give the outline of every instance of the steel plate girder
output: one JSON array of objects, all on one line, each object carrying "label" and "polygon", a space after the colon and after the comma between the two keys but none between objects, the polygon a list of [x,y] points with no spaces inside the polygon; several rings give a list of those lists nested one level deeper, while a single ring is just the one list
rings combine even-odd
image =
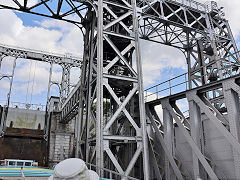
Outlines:
[{"label": "steel plate girder", "polygon": [[82,62],[82,58],[78,57],[67,57],[66,55],[56,54],[48,52],[39,51],[35,50],[21,48],[8,46],[6,45],[0,45],[0,52],[2,55],[20,58],[22,58],[40,61],[45,62],[62,65],[68,65],[72,67],[81,67]]}]

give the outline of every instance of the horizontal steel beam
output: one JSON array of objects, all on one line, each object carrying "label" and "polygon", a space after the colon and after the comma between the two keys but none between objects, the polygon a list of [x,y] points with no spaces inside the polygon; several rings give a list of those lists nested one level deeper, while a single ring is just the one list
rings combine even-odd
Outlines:
[{"label": "horizontal steel beam", "polygon": [[230,79],[234,79],[237,84],[240,84],[240,75],[237,75],[235,76],[221,80],[217,81],[204,85],[200,87],[198,87],[188,90],[172,95],[171,96],[161,97],[158,99],[151,101],[145,103],[151,106],[153,106],[160,105],[162,100],[168,98],[171,100],[169,101],[175,101],[181,99],[186,98],[186,93],[192,91],[192,90],[196,90],[197,92],[201,94],[207,92],[211,90],[215,90],[223,87],[223,82],[228,81]]},{"label": "horizontal steel beam", "polygon": [[82,58],[78,57],[67,56],[67,55],[53,53],[36,50],[10,46],[0,44],[0,54],[2,55],[20,58],[22,58],[40,61],[45,62],[62,65],[62,64],[66,64],[71,66],[74,67],[81,67],[82,63]]}]

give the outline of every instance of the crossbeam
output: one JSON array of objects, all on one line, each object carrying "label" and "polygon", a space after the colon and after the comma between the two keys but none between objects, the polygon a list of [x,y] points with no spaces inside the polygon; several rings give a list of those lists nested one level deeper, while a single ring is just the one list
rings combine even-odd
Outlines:
[{"label": "crossbeam", "polygon": [[18,47],[11,46],[7,45],[0,44],[0,54],[5,56],[9,56],[19,58],[21,58],[33,60],[50,63],[52,64],[65,65],[63,64],[68,65],[72,67],[81,67],[82,63],[82,58],[78,57],[75,57],[70,55],[66,55],[54,53],[47,52],[36,50]]}]

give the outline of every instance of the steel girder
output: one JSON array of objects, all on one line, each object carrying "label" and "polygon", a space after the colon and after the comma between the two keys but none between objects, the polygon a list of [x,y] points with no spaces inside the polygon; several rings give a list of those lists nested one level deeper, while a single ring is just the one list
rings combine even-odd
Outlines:
[{"label": "steel girder", "polygon": [[[7,117],[7,110],[9,106],[13,80],[16,64],[16,62],[18,58],[22,58],[31,60],[35,60],[37,61],[50,63],[49,78],[47,96],[47,108],[46,110],[48,115],[48,103],[50,94],[50,90],[51,86],[55,84],[59,87],[60,95],[60,100],[61,104],[63,103],[68,96],[70,92],[70,87],[72,86],[70,83],[70,70],[72,67],[76,67],[81,68],[82,64],[82,59],[77,57],[69,57],[65,55],[57,54],[46,52],[29,49],[19,48],[20,47],[15,47],[4,45],[0,45],[0,53],[1,57],[0,62],[0,67],[1,69],[1,64],[5,57],[14,57],[13,70],[11,74],[0,74],[0,81],[4,78],[8,78],[10,81],[9,92],[8,94],[6,107],[8,107],[4,109],[4,114],[2,121],[2,123],[6,121]],[[52,80],[52,72],[54,63],[59,65],[62,66],[63,70],[62,77],[62,81],[60,82],[56,82]],[[48,125],[45,130],[45,138],[47,138],[47,134]],[[3,123],[1,127],[3,133],[5,128]],[[47,125],[49,122],[49,117],[50,116],[46,115],[47,121]]]},{"label": "steel girder", "polygon": [[[182,177],[187,176],[194,179],[201,178],[206,179],[208,175],[211,179],[239,179],[239,160],[240,154],[239,131],[239,114],[240,76],[234,76],[236,77],[229,78],[196,88],[171,96],[155,100],[146,104],[147,115],[152,127],[147,131],[155,145],[158,141],[161,145],[161,148],[157,147],[152,147],[153,154],[150,153],[151,159],[158,164],[158,171],[153,167],[154,174],[157,175],[161,169],[159,167],[166,169],[162,178],[171,179],[175,176],[178,179],[182,179]],[[215,157],[214,154],[208,146],[219,146],[219,148],[225,148],[215,144],[208,145],[213,142],[210,140],[208,129],[206,129],[205,116],[220,135],[218,136],[214,135],[214,138],[222,138],[226,147],[229,146],[231,150],[220,150]],[[220,88],[223,89],[224,102],[226,103],[227,111],[223,114],[216,109],[211,103],[206,95],[207,93]],[[176,138],[178,129],[192,151],[191,165],[187,166],[186,156],[181,156],[182,152],[176,151],[179,147],[179,138]],[[189,113],[189,117],[185,117],[176,102],[181,99],[184,99],[187,98]],[[232,166],[234,170],[230,171],[226,168],[223,169],[225,161],[220,159],[222,157],[231,159]],[[156,114],[155,106],[162,104],[163,114],[163,120]],[[169,169],[168,164],[164,163],[164,158],[161,157],[159,162],[159,156],[162,152],[166,155],[165,161],[171,164]],[[181,167],[176,164],[179,160],[183,166]],[[186,167],[192,167],[190,168],[186,170]],[[225,153],[224,155],[219,152]],[[167,177],[171,175],[171,178]],[[186,172],[190,173],[187,175]]]},{"label": "steel girder", "polygon": [[[223,12],[219,10],[215,2],[212,2],[211,7],[203,4],[192,1],[184,1],[160,0],[151,2],[147,1],[143,1],[141,5],[142,7],[142,20],[140,20],[140,28],[141,38],[160,43],[180,49],[185,55],[188,64],[189,80],[189,88],[200,86],[216,80],[223,79],[223,77],[229,77],[229,67],[231,63],[234,64],[235,68],[234,73],[239,74],[238,66],[239,62],[239,56],[236,44],[232,35],[232,33],[227,20],[222,16]],[[223,59],[220,63],[215,61],[219,59]]]},{"label": "steel girder", "polygon": [[[143,163],[145,179],[150,178],[148,167],[148,150],[145,127],[145,111],[143,100],[141,63],[139,52],[139,31],[143,39],[155,41],[181,49],[185,53],[189,68],[189,78],[193,87],[200,86],[223,78],[222,66],[236,66],[234,74],[238,74],[237,64],[239,59],[234,41],[227,21],[220,16],[220,11],[213,8],[209,11],[200,4],[193,1],[183,1],[187,2],[194,2],[198,7],[179,3],[179,1],[161,0],[152,2],[144,1],[138,1],[138,7],[142,7],[140,25],[140,30],[138,30],[135,1],[115,1],[75,2],[68,0],[51,1],[45,0],[32,7],[27,7],[27,1],[22,5],[17,0],[12,0],[17,6],[2,5],[0,7],[22,11],[57,19],[68,21],[80,26],[84,32],[84,55],[81,79],[79,87],[78,96],[71,96],[65,104],[71,103],[66,110],[66,114],[73,110],[78,113],[77,129],[76,156],[82,158],[91,163],[96,163],[99,168],[105,167],[119,171],[122,175],[140,177],[141,157],[144,159]],[[193,140],[186,130],[186,126],[181,125],[182,121],[174,112],[180,112],[176,105],[170,103],[166,100],[164,104],[165,112],[165,124],[168,123],[171,128],[163,127],[160,132],[165,130],[169,136],[164,137],[164,147],[167,159],[166,164],[167,178],[176,177],[182,179],[183,173],[176,168],[177,164],[171,154],[175,153],[175,149],[168,151],[172,146],[172,132],[173,124],[171,119],[173,118],[183,133],[195,154],[193,157],[199,159],[208,175],[214,179],[216,175],[212,170],[199,148],[194,142],[196,138],[196,132],[192,130]],[[75,12],[79,17],[80,21],[66,19],[66,17]],[[64,1],[71,9],[62,14],[61,7]],[[80,13],[86,9],[90,10],[95,9],[97,16],[91,11]],[[160,173],[157,169],[157,159],[154,164],[155,173]],[[194,164],[196,178],[199,166]],[[36,8],[41,6],[46,7],[46,12]],[[218,58],[222,58],[222,63],[214,63]],[[224,130],[219,123],[214,123],[219,129]],[[158,138],[162,144],[161,134],[157,133]],[[229,141],[233,139],[224,131]],[[154,146],[151,150],[152,154],[157,151]],[[193,102],[193,111],[198,112]],[[226,55],[231,55],[231,59],[225,59]],[[232,143],[238,153],[237,145]],[[156,119],[156,112],[151,112]],[[210,109],[216,110],[213,105]],[[72,119],[70,117],[65,123]],[[157,123],[154,129],[158,128]],[[169,164],[174,167],[172,170]],[[220,111],[215,113],[219,115]],[[171,176],[173,171],[175,175]],[[155,155],[150,158],[154,159]]]},{"label": "steel girder", "polygon": [[[81,78],[80,93],[78,116],[79,120],[77,125],[78,129],[77,145],[76,156],[79,156],[89,163],[96,163],[98,174],[102,174],[101,168],[108,168],[119,172],[124,177],[132,176],[132,177],[149,179],[148,162],[148,156],[145,117],[142,82],[141,61],[139,53],[138,30],[136,14],[136,5],[135,1],[121,1],[117,2],[111,1],[96,1],[98,19],[96,19],[95,14],[90,12],[87,15],[92,24],[84,27],[87,29],[84,39],[85,43],[84,50],[84,61]],[[142,173],[138,172],[142,166]]]},{"label": "steel girder", "polygon": [[79,67],[80,69],[82,62],[82,58],[78,57],[74,57],[61,54],[56,54],[48,52],[39,51],[31,49],[27,49],[5,45],[0,45],[0,54],[2,55],[20,58],[35,60],[43,62],[51,63],[60,65],[64,66],[65,65],[69,65],[72,67]]},{"label": "steel girder", "polygon": [[[0,124],[0,137],[4,136],[5,131],[6,129],[6,125],[8,110],[10,102],[10,98],[12,90],[13,80],[15,72],[16,64],[17,57],[14,57],[14,61],[13,62],[11,74],[1,74],[0,72],[0,81],[5,78],[8,78],[10,82],[9,84],[9,88],[7,96],[7,103],[5,107],[4,105],[2,112],[1,111]],[[1,55],[0,58],[0,69],[1,71],[1,66],[3,58],[7,57],[5,55]]]},{"label": "steel girder", "polygon": [[[0,45],[0,54],[2,57],[5,56],[28,59],[33,60],[50,63],[51,67],[50,68],[50,80],[51,79],[52,73],[52,65],[55,64],[61,65],[63,69],[61,83],[55,82],[51,80],[49,81],[49,87],[54,84],[58,85],[60,92],[60,104],[62,105],[63,103],[70,93],[70,86],[71,88],[70,79],[70,70],[72,67],[76,67],[81,68],[82,64],[82,59],[78,57],[74,57],[60,54],[56,54],[48,52],[39,51],[30,49],[27,49],[16,47],[4,45]],[[50,90],[48,87],[48,95]],[[49,94],[48,97],[49,99]]]},{"label": "steel girder", "polygon": [[[13,10],[20,11],[36,15],[38,15],[50,18],[57,19],[72,23],[82,28],[82,24],[84,23],[86,11],[89,7],[89,2],[85,1],[82,1],[83,3],[76,2],[72,0],[53,0],[55,1],[47,0],[38,0],[36,4],[31,4],[33,3],[29,0],[20,1],[18,0],[9,0],[11,1],[1,2],[0,7],[2,9],[9,9]],[[74,14],[77,16],[72,16]]]}]

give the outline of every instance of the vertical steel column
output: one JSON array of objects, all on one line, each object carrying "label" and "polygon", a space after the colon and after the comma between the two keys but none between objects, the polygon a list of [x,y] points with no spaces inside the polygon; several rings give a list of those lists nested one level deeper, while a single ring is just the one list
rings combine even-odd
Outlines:
[{"label": "vertical steel column", "polygon": [[[96,164],[98,168],[102,168],[104,167],[103,162],[103,150],[104,152],[103,145],[103,0],[98,0],[97,6],[98,4],[97,21],[97,98],[96,117]],[[98,174],[101,176],[101,174],[102,174],[100,169],[97,169]]]},{"label": "vertical steel column", "polygon": [[143,153],[143,157],[144,175],[144,179],[147,180],[150,178],[149,170],[150,172],[149,163],[149,152],[148,147],[147,130],[146,115],[144,97],[143,77],[142,66],[142,62],[140,52],[139,32],[138,30],[139,24],[137,17],[137,9],[136,0],[130,0],[132,1],[133,13],[133,24],[135,39],[135,46],[136,58],[138,77],[138,81],[139,87],[138,91],[139,99],[139,104],[140,118],[142,133]]},{"label": "vertical steel column", "polygon": [[62,75],[61,85],[60,92],[60,103],[61,107],[64,102],[67,96],[69,95],[70,91],[70,71],[71,67],[67,64],[64,64],[62,68],[63,68]]},{"label": "vertical steel column", "polygon": [[[50,116],[49,111],[51,109],[49,99],[50,101],[50,93],[51,85],[52,85],[51,83],[52,77],[53,63],[52,62],[50,63],[49,76],[48,84],[47,97],[46,108],[45,113],[46,111],[45,118],[46,118],[45,121],[46,122],[45,126],[44,139],[47,140],[49,131]],[[57,105],[60,106],[60,105],[61,104]]]},{"label": "vertical steel column", "polygon": [[[208,29],[208,35],[210,39],[211,44],[214,54],[214,60],[219,60],[220,58],[217,48],[217,43],[216,45],[217,41],[216,36],[214,30],[214,28],[211,22],[212,21],[211,18],[210,14],[206,14],[206,21]],[[223,79],[223,76],[221,63],[220,61],[216,61],[216,66],[218,70],[220,80],[221,79]]]},{"label": "vertical steel column", "polygon": [[8,110],[10,103],[11,94],[12,90],[13,81],[15,72],[16,64],[17,57],[14,57],[14,63],[13,61],[12,71],[11,75],[8,76],[10,80],[9,91],[7,95],[7,102],[6,106],[3,110],[3,114],[2,119],[0,126],[0,136],[1,138],[4,134],[6,129],[6,125]]},{"label": "vertical steel column", "polygon": [[[89,163],[93,163],[91,161],[89,162],[89,134],[89,122],[92,121],[92,102],[97,98],[92,96],[92,92],[95,87],[92,83],[93,78],[96,77],[96,72],[92,70],[94,69],[93,66],[96,68],[93,64],[96,56],[95,53],[96,47],[93,45],[96,45],[95,37],[96,29],[96,16],[95,12],[90,9],[93,7],[89,7],[88,11],[85,17],[84,30],[86,31],[83,33],[84,41],[84,47],[83,60],[81,68],[81,74],[79,90],[76,92],[80,93],[77,95],[78,107],[77,111],[78,115],[76,118],[75,136],[76,140],[76,144],[75,157],[79,157]],[[94,154],[91,154],[91,157],[94,157]]]},{"label": "vertical steel column", "polygon": [[[189,32],[186,33],[187,44],[186,53],[186,57],[188,68],[188,88],[191,89],[192,89],[192,83],[191,68],[192,68],[191,65],[191,53],[190,55],[191,51],[190,43],[189,40],[190,42]],[[186,12],[185,10],[184,12]]]},{"label": "vertical steel column", "polygon": [[[224,93],[225,101],[227,108],[228,117],[230,129],[231,134],[233,135],[235,139],[239,142],[240,134],[240,117],[239,113],[240,109],[239,103],[240,105],[239,97],[238,93],[237,93],[231,89],[229,85],[233,82],[230,81],[228,81],[224,83]],[[240,170],[239,172],[240,166],[240,155],[234,148],[233,151],[233,156],[234,160],[235,172],[236,179],[240,179]]]},{"label": "vertical steel column", "polygon": [[47,104],[46,106],[49,110],[49,107],[47,107],[49,104],[49,100],[51,85],[52,85],[51,82],[52,77],[53,63],[52,62],[50,63],[49,76],[48,86],[47,95],[47,101],[46,105]]},{"label": "vertical steel column", "polygon": [[90,48],[88,48],[89,54],[88,74],[87,93],[86,91],[87,96],[86,105],[86,131],[85,148],[86,162],[91,163],[89,160],[90,147],[89,142],[90,134],[90,123],[92,119],[92,98],[93,100],[92,93],[93,89],[97,87],[92,87],[92,82],[93,78],[92,73],[93,75],[93,69],[94,53],[96,44],[94,41],[95,25],[96,21],[96,17],[95,13],[92,13],[91,15],[92,19],[92,23],[90,28],[91,32],[89,33],[89,37],[88,39],[90,40],[89,45]]},{"label": "vertical steel column", "polygon": [[[196,144],[201,151],[201,144],[200,139],[201,135],[200,130],[201,132],[201,114],[200,109],[196,103],[188,96],[190,115],[189,113],[190,117],[191,135]],[[199,161],[197,157],[193,151],[192,150],[193,167],[194,179],[196,179],[200,178],[199,163]]]},{"label": "vertical steel column", "polygon": [[[170,153],[173,157],[175,156],[174,147],[174,132],[173,123],[173,119],[171,115],[167,109],[164,105],[164,103],[168,103],[165,101],[163,103],[162,101],[163,109],[163,119],[164,135],[164,139],[167,146],[167,148]],[[167,180],[172,180],[172,171],[170,166],[169,161],[166,155],[165,156],[165,170],[166,176],[165,174]]]},{"label": "vertical steel column", "polygon": [[7,96],[8,96],[7,103],[7,107],[9,107],[10,101],[11,92],[12,90],[13,80],[15,72],[16,64],[17,57],[14,58],[14,59],[12,71],[11,75],[10,86],[9,92]]}]

